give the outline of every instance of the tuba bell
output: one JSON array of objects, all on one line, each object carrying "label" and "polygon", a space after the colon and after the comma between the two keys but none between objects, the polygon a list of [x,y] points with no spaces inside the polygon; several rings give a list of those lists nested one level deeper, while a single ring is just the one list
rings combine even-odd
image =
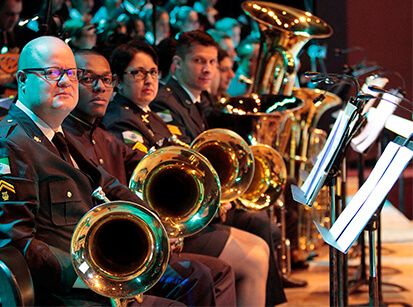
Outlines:
[{"label": "tuba bell", "polygon": [[247,1],[242,3],[243,10],[253,19],[258,22],[261,35],[261,40],[258,61],[258,65],[254,81],[253,93],[262,94],[279,94],[291,96],[296,77],[297,69],[297,57],[299,52],[308,41],[313,38],[325,38],[330,36],[333,32],[331,27],[324,21],[308,12],[275,3],[260,1]]},{"label": "tuba bell", "polygon": [[90,289],[99,294],[113,299],[117,305],[125,305],[127,299],[135,299],[142,302],[141,294],[151,288],[162,276],[167,266],[169,259],[169,241],[166,231],[158,217],[146,208],[138,204],[126,201],[116,201],[110,202],[100,189],[94,192],[93,196],[105,201],[106,203],[96,206],[85,214],[78,223],[74,231],[71,242],[71,258],[73,266],[78,276]]},{"label": "tuba bell", "polygon": [[169,146],[157,150],[145,156],[136,167],[129,182],[129,187],[132,191],[147,202],[151,209],[157,213],[166,229],[169,237],[176,238],[186,237],[201,231],[215,216],[219,208],[221,191],[218,176],[211,164],[204,156],[193,150],[179,146]]}]

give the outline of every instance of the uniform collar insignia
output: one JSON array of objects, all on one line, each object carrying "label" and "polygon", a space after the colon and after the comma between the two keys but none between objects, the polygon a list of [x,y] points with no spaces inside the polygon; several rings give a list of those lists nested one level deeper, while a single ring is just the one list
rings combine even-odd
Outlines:
[{"label": "uniform collar insignia", "polygon": [[149,114],[143,114],[142,113],[141,118],[144,124],[145,123],[149,123],[149,118],[148,120]]}]

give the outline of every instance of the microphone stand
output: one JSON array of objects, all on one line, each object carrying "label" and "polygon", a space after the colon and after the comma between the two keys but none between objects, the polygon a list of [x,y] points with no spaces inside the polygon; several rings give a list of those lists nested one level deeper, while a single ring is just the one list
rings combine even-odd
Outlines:
[{"label": "microphone stand", "polygon": [[152,6],[152,27],[154,40],[153,45],[155,48],[156,44],[157,37],[156,30],[156,26],[157,12],[158,0],[151,0]]},{"label": "microphone stand", "polygon": [[40,31],[41,35],[48,35],[50,31],[50,24],[52,16],[52,0],[47,0],[46,9],[44,19],[44,23],[40,24],[39,28],[41,29]]}]

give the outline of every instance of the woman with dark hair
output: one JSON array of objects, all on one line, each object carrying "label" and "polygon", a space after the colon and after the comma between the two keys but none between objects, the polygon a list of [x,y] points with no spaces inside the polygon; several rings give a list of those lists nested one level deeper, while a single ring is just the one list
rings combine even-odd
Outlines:
[{"label": "woman with dark hair", "polygon": [[[165,124],[161,118],[150,109],[150,104],[157,94],[158,88],[158,62],[155,50],[145,42],[135,42],[120,46],[114,51],[111,57],[112,72],[117,75],[119,81],[116,94],[103,120],[105,126],[124,142],[133,148],[146,151],[151,147],[160,145],[162,140],[180,132],[178,127]],[[257,236],[235,228],[214,223],[209,225],[201,232],[191,237],[186,238],[183,251],[217,257],[231,265],[235,272],[237,295],[237,305],[244,306],[252,305],[259,306],[265,306],[265,293],[269,259],[269,248],[266,242]]]}]

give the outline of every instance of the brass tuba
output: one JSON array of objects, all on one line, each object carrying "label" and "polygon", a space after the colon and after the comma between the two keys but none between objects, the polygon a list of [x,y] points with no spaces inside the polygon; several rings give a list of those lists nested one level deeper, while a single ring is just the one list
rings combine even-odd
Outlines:
[{"label": "brass tuba", "polygon": [[136,167],[129,182],[129,188],[148,203],[151,209],[157,213],[166,229],[169,237],[178,238],[189,236],[202,230],[215,216],[219,208],[221,191],[218,176],[214,169],[206,158],[194,150],[179,146],[169,146],[157,150],[145,156]]},{"label": "brass tuba", "polygon": [[169,259],[169,242],[166,231],[158,217],[143,206],[127,201],[116,201],[110,202],[99,187],[92,195],[107,202],[97,206],[85,214],[78,223],[74,231],[71,242],[71,257],[73,266],[78,276],[90,289],[99,294],[114,299],[117,305],[124,305],[129,298],[142,301],[141,294],[151,288],[162,276],[167,266]]},{"label": "brass tuba", "polygon": [[242,3],[243,10],[253,19],[258,22],[261,35],[261,41],[258,59],[258,66],[254,80],[253,93],[262,94],[279,94],[291,96],[296,77],[297,69],[297,57],[299,52],[308,41],[313,38],[325,38],[330,36],[333,32],[331,27],[324,21],[308,12],[294,8],[274,3],[259,1],[247,1]]}]

